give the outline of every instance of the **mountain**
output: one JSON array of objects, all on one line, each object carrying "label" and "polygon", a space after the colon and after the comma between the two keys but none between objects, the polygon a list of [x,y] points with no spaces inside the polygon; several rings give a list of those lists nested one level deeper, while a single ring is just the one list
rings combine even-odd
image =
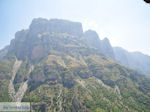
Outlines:
[{"label": "mountain", "polygon": [[143,54],[139,52],[129,52],[120,47],[112,47],[108,39],[109,38],[105,38],[102,40],[101,41],[98,35],[95,31],[89,30],[84,33],[84,35],[86,44],[92,47],[94,47],[98,49],[106,56],[116,62],[121,64],[125,66],[133,69],[149,77],[150,75],[150,69],[149,71],[150,63],[150,56]]},{"label": "mountain", "polygon": [[[33,20],[29,28],[29,29],[20,31],[15,34],[15,38],[11,42],[9,46],[8,46],[0,52],[0,96],[0,101],[3,102],[14,101],[21,102],[31,102],[31,110],[37,112],[128,112],[150,112],[150,80],[144,76],[133,70],[125,67],[117,63],[107,56],[114,58],[114,55],[108,53],[115,53],[112,49],[108,39],[100,40],[96,32],[91,30],[83,32],[81,23],[64,20],[54,19],[48,20],[39,18]],[[103,51],[103,49],[107,50],[109,51]]]},{"label": "mountain", "polygon": [[114,61],[125,66],[135,70],[149,77],[150,75],[150,71],[149,66],[150,68],[150,56],[144,54],[140,52],[129,52],[120,47],[112,47],[112,45],[110,43],[108,38],[105,38],[102,40],[101,41],[98,35],[95,31],[91,30],[87,30],[89,31],[84,32],[84,35],[83,36],[85,40],[85,44],[87,44],[89,46],[96,48],[101,52],[108,58],[109,58]]},{"label": "mountain", "polygon": [[108,57],[113,60],[115,60],[115,54],[111,45],[108,39],[109,38],[104,38],[101,43],[102,43],[102,52]]},{"label": "mountain", "polygon": [[90,46],[93,47],[97,48],[101,52],[106,56],[114,61],[121,64],[125,66],[133,69],[149,77],[150,75],[150,69],[149,71],[150,63],[150,56],[144,54],[140,52],[129,52],[120,47],[112,47],[112,46],[109,41],[108,38],[105,38],[102,40],[101,41],[98,35],[95,31],[91,30],[89,30],[85,32],[83,36],[84,36],[85,40],[85,43]]},{"label": "mountain", "polygon": [[150,76],[150,68],[149,70],[150,64],[150,56],[142,54],[143,53],[137,52],[129,52],[119,47],[114,47],[113,50],[114,48],[115,57],[117,58],[115,58],[117,62],[133,69],[137,70],[139,72],[148,76]]},{"label": "mountain", "polygon": [[109,38],[105,38],[102,40],[101,41],[98,35],[95,31],[91,30],[89,30],[85,32],[84,35],[85,43],[90,46],[93,47],[97,48],[97,49],[103,53],[104,55],[113,60],[115,60],[115,55],[113,49],[113,48],[110,43],[108,39]]}]

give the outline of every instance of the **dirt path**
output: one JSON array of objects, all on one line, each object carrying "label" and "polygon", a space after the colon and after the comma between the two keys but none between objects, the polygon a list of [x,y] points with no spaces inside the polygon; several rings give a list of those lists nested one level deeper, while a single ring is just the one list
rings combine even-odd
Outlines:
[{"label": "dirt path", "polygon": [[60,91],[58,96],[57,97],[57,102],[56,103],[59,108],[58,112],[62,112],[62,89],[60,87]]}]

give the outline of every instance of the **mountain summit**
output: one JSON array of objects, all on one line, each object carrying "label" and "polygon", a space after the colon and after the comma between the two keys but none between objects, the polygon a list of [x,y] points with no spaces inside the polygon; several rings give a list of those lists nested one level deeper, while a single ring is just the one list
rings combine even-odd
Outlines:
[{"label": "mountain summit", "polygon": [[39,18],[33,20],[29,28],[30,29],[20,31],[16,33],[15,38],[11,41],[10,45],[3,49],[0,53],[0,102],[6,102],[10,101],[17,102],[31,102],[31,110],[37,112],[128,112],[143,112],[141,111],[150,112],[150,80],[132,69],[127,68],[115,62],[114,52],[108,39],[100,40],[98,35],[94,30],[90,30],[83,32],[81,23],[64,20],[54,19],[48,20]]},{"label": "mountain summit", "polygon": [[66,20],[57,19],[53,19],[47,20],[48,19],[36,18],[38,19],[33,19],[32,23],[31,24],[29,29],[32,30],[30,31],[36,34],[39,33],[48,32],[63,33],[67,33],[71,35],[77,35],[75,36],[81,37],[83,34],[82,24],[78,22],[73,22]]}]

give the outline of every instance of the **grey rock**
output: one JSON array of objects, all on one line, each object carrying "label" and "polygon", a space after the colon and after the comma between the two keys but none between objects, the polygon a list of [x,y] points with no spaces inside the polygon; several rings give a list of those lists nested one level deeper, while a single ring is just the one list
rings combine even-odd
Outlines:
[{"label": "grey rock", "polygon": [[108,39],[109,38],[104,38],[101,42],[101,47],[102,51],[105,55],[113,60],[115,60],[115,55],[113,49],[113,48],[110,43]]},{"label": "grey rock", "polygon": [[85,41],[87,44],[91,46],[96,48],[101,49],[101,41],[96,31],[90,30],[89,30],[84,33]]},{"label": "grey rock", "polygon": [[78,22],[72,22],[67,20],[59,19],[54,19],[46,20],[48,19],[36,18],[38,19],[33,19],[32,24],[31,22],[30,28],[31,32],[33,32],[37,34],[37,33],[48,32],[63,33],[67,33],[71,35],[75,35],[79,37],[81,37],[83,34],[82,24]]}]

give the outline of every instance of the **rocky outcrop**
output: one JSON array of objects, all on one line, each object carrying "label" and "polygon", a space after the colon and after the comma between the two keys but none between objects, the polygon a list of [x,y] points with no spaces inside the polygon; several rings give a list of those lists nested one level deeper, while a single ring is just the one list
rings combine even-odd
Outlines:
[{"label": "rocky outcrop", "polygon": [[101,41],[97,33],[95,32],[97,31],[89,30],[84,33],[85,43],[93,47],[97,48],[101,50]]},{"label": "rocky outcrop", "polygon": [[50,35],[53,34],[67,34],[75,36],[78,38],[80,38],[83,34],[82,24],[78,22],[73,22],[65,20],[57,19],[52,19],[50,20],[39,18],[33,20],[29,28],[30,29],[18,31],[15,35],[15,39],[12,40],[8,49],[7,57],[8,56],[12,54],[16,55],[17,58],[21,60],[29,59],[30,61],[34,63],[38,61],[44,57],[48,55],[49,51],[52,47],[57,47],[56,45],[52,45],[56,43],[54,43]]},{"label": "rocky outcrop", "polygon": [[73,22],[65,20],[59,19],[52,19],[50,20],[39,18],[35,19],[34,19],[31,24],[30,27],[31,32],[33,32],[37,34],[37,33],[48,32],[63,33],[67,33],[71,35],[75,35],[79,37],[81,37],[83,34],[82,24],[78,22]]},{"label": "rocky outcrop", "polygon": [[114,53],[113,48],[110,43],[108,39],[109,38],[104,38],[101,42],[101,49],[102,51],[105,55],[113,60],[115,60],[115,56]]},{"label": "rocky outcrop", "polygon": [[109,58],[112,58],[110,59],[115,60],[115,57],[113,49],[108,39],[109,38],[105,38],[102,40],[101,41],[98,35],[95,31],[91,30],[89,30],[85,32],[84,35],[85,42],[86,44],[91,46],[92,47],[99,49],[103,54]]}]

